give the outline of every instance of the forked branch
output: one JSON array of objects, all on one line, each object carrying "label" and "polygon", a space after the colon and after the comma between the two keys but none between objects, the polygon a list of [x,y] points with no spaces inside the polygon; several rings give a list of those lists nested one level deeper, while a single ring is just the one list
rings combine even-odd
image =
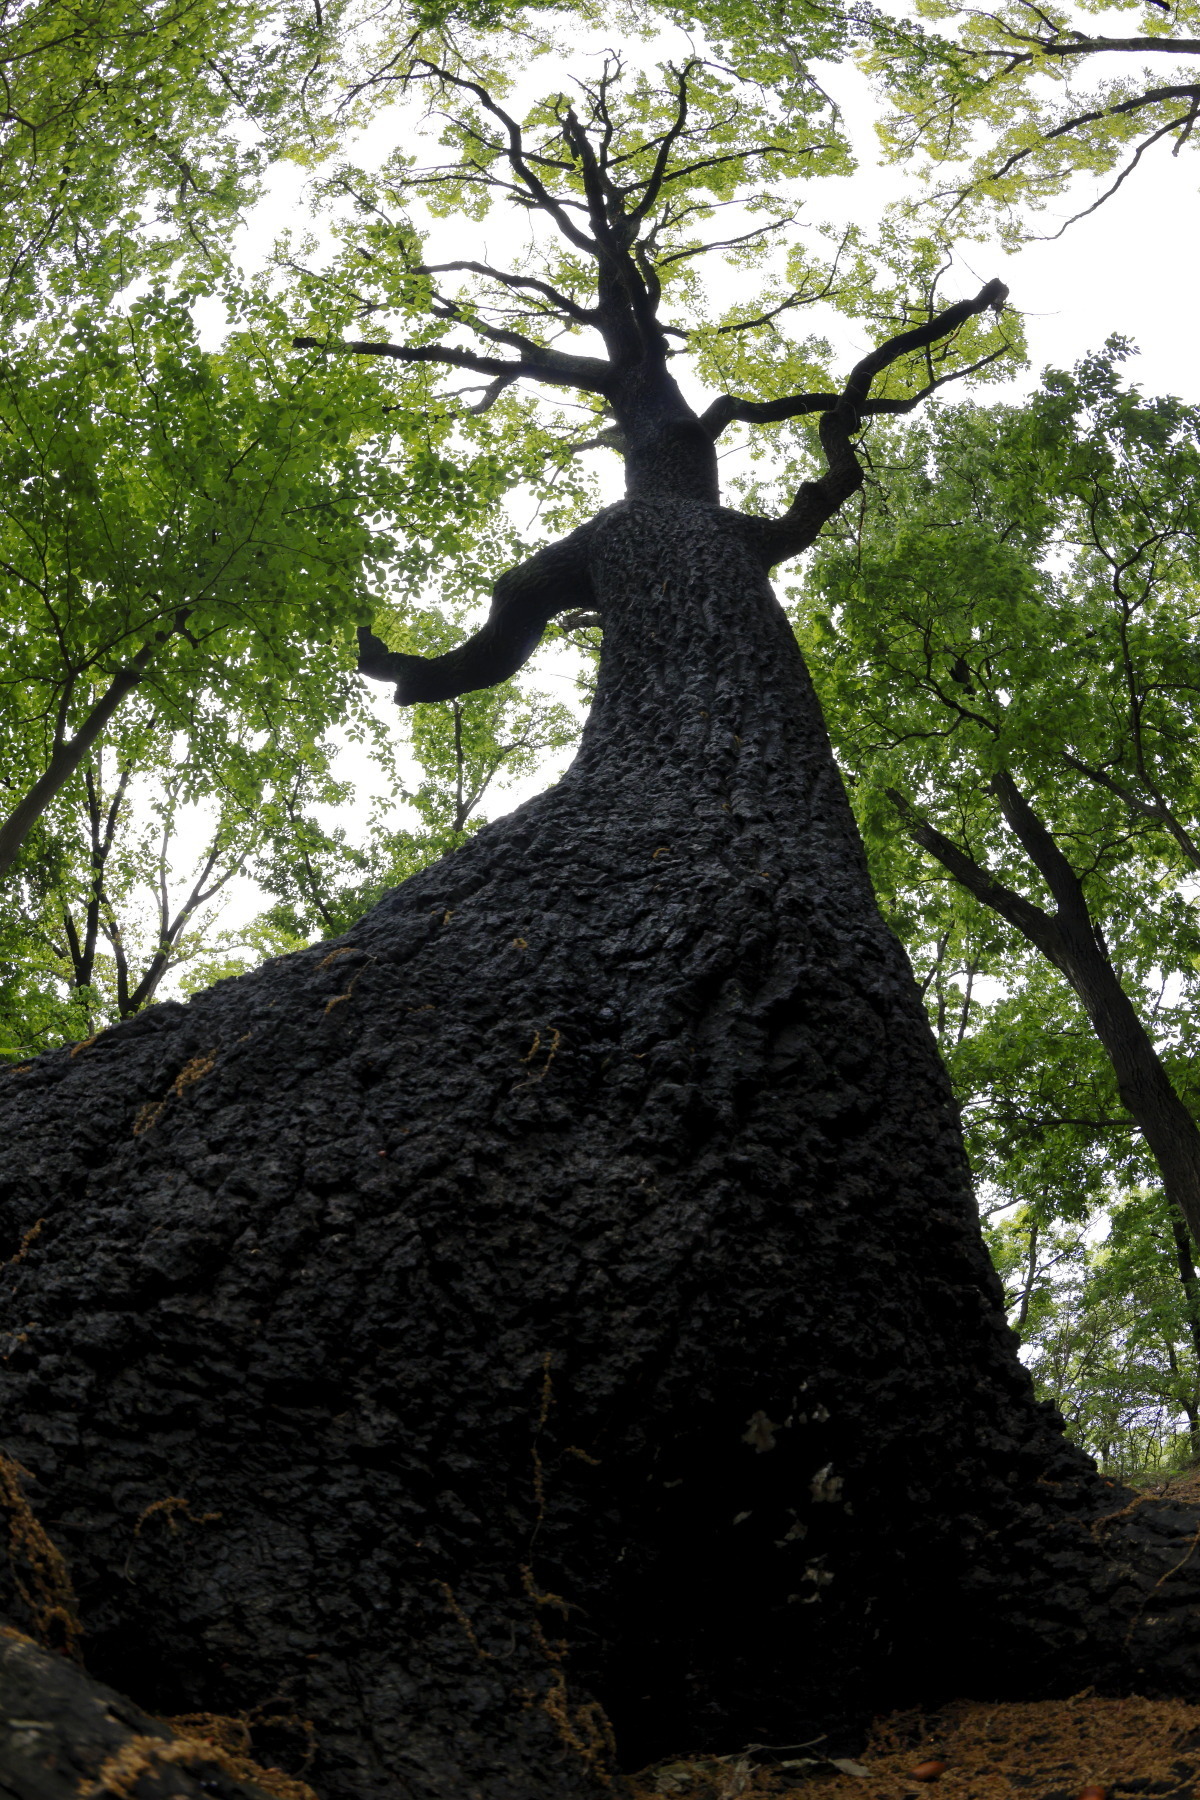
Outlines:
[{"label": "forked branch", "polygon": [[[990,309],[1000,313],[1009,291],[999,280],[992,280],[973,298],[952,305],[922,324],[893,336],[857,363],[840,395],[801,395],[782,402],[766,402],[766,407],[792,407],[772,416],[793,417],[812,412],[820,413],[820,440],[828,467],[824,476],[802,484],[788,512],[781,519],[761,521],[763,553],[771,566],[809,548],[826,522],[861,485],[865,476],[851,440],[868,416],[909,412],[937,387],[970,371],[962,370],[936,378],[909,397],[897,400],[869,398],[873,379],[902,358],[948,338],[970,318]],[[727,395],[707,410],[701,421],[714,436],[733,418],[762,418],[752,410],[757,403],[740,402]],[[970,366],[979,369],[1002,352],[997,351]]]}]

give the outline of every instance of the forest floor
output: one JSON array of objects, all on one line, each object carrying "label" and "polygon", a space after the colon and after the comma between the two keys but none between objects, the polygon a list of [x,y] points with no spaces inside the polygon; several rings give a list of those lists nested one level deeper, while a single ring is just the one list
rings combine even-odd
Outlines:
[{"label": "forest floor", "polygon": [[779,1757],[764,1752],[660,1764],[634,1778],[637,1800],[642,1800],[850,1800],[1118,1800],[1144,1795],[1169,1800],[1200,1800],[1200,1706],[1179,1701],[1097,1697],[1086,1692],[1066,1700],[999,1704],[959,1701],[932,1713],[903,1712],[876,1722],[858,1758],[821,1761],[817,1745]]},{"label": "forest floor", "polygon": [[[1105,1698],[1086,1691],[1068,1699],[1006,1703],[961,1700],[927,1713],[907,1711],[877,1720],[857,1758],[822,1759],[819,1743],[772,1752],[765,1749],[717,1758],[674,1759],[641,1772],[633,1781],[637,1800],[859,1800],[1073,1800],[1130,1800],[1143,1795],[1168,1800],[1200,1800],[1200,1703],[1132,1697]],[[1138,1485],[1145,1500],[1165,1496],[1200,1502],[1200,1469]]]}]

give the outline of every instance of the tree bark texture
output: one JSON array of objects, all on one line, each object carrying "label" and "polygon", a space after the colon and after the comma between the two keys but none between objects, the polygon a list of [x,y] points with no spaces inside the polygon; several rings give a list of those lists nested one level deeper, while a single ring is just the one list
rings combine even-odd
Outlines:
[{"label": "tree bark texture", "polygon": [[[875,1706],[962,1692],[1068,1692],[1088,1684],[1180,1689],[1198,1677],[1192,1511],[1114,1492],[1033,1400],[980,1239],[954,1106],[905,957],[881,921],[811,687],[747,520],[700,500],[636,499],[599,516],[588,547],[593,599],[607,626],[598,694],[575,765],[557,785],[390,895],[350,933],[4,1075],[4,1449],[34,1475],[27,1498],[72,1571],[89,1670],[160,1714],[284,1705],[314,1721],[320,1750],[308,1777],[325,1800],[579,1800],[620,1790],[619,1770],[678,1749],[795,1741],[849,1727]],[[8,1610],[22,1624],[29,1584],[14,1550]]]}]

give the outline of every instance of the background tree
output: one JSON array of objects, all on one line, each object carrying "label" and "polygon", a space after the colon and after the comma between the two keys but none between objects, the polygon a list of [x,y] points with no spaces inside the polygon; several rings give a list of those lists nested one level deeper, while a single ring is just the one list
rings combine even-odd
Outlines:
[{"label": "background tree", "polygon": [[[351,508],[349,494],[366,470],[347,442],[359,423],[333,382],[315,419],[314,391],[243,342],[240,356],[198,352],[185,302],[146,301],[109,327],[80,318],[70,336],[48,333],[10,356],[0,394],[6,466],[0,524],[7,589],[5,662],[7,819],[0,827],[0,868],[11,869],[30,828],[103,738],[112,720],[134,689],[149,697],[162,726],[182,717],[179,697],[206,690],[229,702],[273,680],[337,682],[336,659],[305,672],[307,646],[347,637],[363,604],[364,560],[381,546]],[[206,714],[210,732],[220,730],[218,707]]]},{"label": "background tree", "polygon": [[[260,885],[275,901],[262,916],[261,929],[292,946],[349,929],[386,891],[464,842],[485,820],[484,808],[501,784],[527,777],[545,755],[572,745],[580,732],[577,716],[569,708],[506,682],[495,690],[414,708],[408,746],[418,779],[413,787],[396,771],[393,792],[412,809],[412,823],[396,827],[390,798],[379,811],[365,842],[351,843],[343,825],[324,823],[309,803],[303,780],[277,791],[274,804],[259,814],[265,838],[252,866]],[[328,781],[316,794],[325,808],[351,798],[347,784]]]},{"label": "background tree", "polygon": [[211,279],[225,268],[228,234],[270,156],[313,147],[342,7],[240,3],[229,0],[5,0],[0,9],[0,316],[6,321],[87,300],[102,308],[136,276],[165,272],[182,259]]},{"label": "background tree", "polygon": [[[81,310],[69,331],[45,325],[12,349],[0,377],[0,559],[4,583],[5,676],[0,688],[6,818],[0,829],[13,964],[4,1032],[17,1058],[58,1034],[82,1038],[109,1003],[95,987],[98,951],[111,959],[102,985],[121,1014],[148,1000],[165,971],[156,948],[188,928],[173,902],[163,925],[160,852],[136,848],[130,797],[162,784],[144,827],[157,840],[163,824],[154,807],[215,797],[215,859],[198,893],[280,837],[274,797],[327,781],[328,733],[342,727],[384,746],[351,671],[355,624],[394,593],[416,589],[437,557],[469,541],[487,561],[481,526],[510,477],[514,460],[494,439],[447,456],[448,422],[405,412],[402,377],[384,406],[349,364],[314,381],[303,369],[281,367],[266,334],[272,310],[263,296],[241,295],[242,327],[219,354],[199,350],[186,296],[150,295],[105,322]],[[149,874],[155,922],[142,926],[127,905]],[[129,944],[146,929],[147,949],[137,976],[117,940]]]},{"label": "background tree", "polygon": [[1026,1349],[1025,1357],[1040,1393],[1063,1414],[1073,1440],[1094,1455],[1103,1471],[1122,1480],[1168,1474],[1196,1457],[1198,1370],[1195,1330],[1173,1270],[1173,1222],[1161,1196],[1143,1192],[1124,1195],[1113,1207],[1111,1230],[1103,1243],[1089,1242],[1085,1232],[1025,1207],[988,1230],[989,1244]]}]

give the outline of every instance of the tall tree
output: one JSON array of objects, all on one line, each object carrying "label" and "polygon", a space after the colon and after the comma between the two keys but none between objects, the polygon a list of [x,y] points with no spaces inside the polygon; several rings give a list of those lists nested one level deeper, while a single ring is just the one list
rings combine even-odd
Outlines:
[{"label": "tall tree", "polygon": [[1062,1412],[1072,1438],[1095,1456],[1105,1473],[1123,1478],[1166,1474],[1195,1460],[1200,1419],[1200,1375],[1194,1331],[1174,1269],[1173,1221],[1160,1193],[1139,1192],[1123,1196],[1113,1204],[1111,1230],[1104,1242],[1090,1242],[1081,1227],[1048,1222],[1027,1207],[989,1227],[988,1240],[1024,1345],[1024,1356],[1039,1389]]},{"label": "tall tree", "polygon": [[[5,818],[0,827],[0,874],[12,870],[30,830],[107,736],[133,692],[152,697],[160,727],[183,726],[204,716],[191,707],[197,693],[221,694],[229,707],[280,704],[281,685],[326,687],[317,708],[331,704],[337,676],[334,657],[305,668],[305,646],[350,638],[364,606],[373,539],[349,501],[365,469],[349,440],[361,428],[352,397],[328,383],[320,418],[313,420],[314,391],[247,337],[232,351],[215,356],[199,351],[185,301],[157,297],[135,304],[128,316],[103,325],[80,315],[70,331],[43,329],[10,355],[0,373],[0,455],[5,473],[0,513],[0,563],[5,581],[3,702]],[[218,730],[216,708],[209,708],[208,731]]]},{"label": "tall tree", "polygon": [[[969,1686],[1069,1691],[1086,1682],[1194,1681],[1192,1511],[1160,1502],[1128,1510],[1033,1400],[980,1239],[952,1102],[903,953],[881,920],[809,680],[767,571],[804,548],[863,480],[852,442],[866,416],[906,410],[953,369],[993,354],[999,284],[891,334],[836,387],[689,404],[670,367],[663,290],[697,249],[697,212],[739,191],[733,177],[777,153],[752,105],[711,70],[675,70],[663,96],[636,84],[623,114],[612,67],[572,105],[552,99],[525,128],[474,78],[428,68],[462,152],[460,192],[491,182],[562,237],[562,256],[481,275],[522,317],[432,290],[429,264],[404,250],[413,335],[364,344],[369,354],[503,383],[542,379],[609,410],[625,456],[628,497],[499,578],[488,624],[432,660],[364,634],[363,664],[415,699],[460,695],[510,675],[555,614],[598,613],[605,633],[598,687],[578,758],[559,784],[402,886],[346,935],[3,1076],[5,1273],[13,1332],[4,1373],[10,1454],[36,1476],[37,1518],[68,1564],[75,1591],[49,1593],[18,1474],[5,1490],[20,1517],[8,1602],[22,1619],[84,1645],[94,1673],[171,1712],[245,1712],[272,1697],[316,1730],[311,1776],[326,1797],[611,1794],[618,1767],[683,1742],[790,1741],[847,1726],[873,1703]],[[727,424],[818,415],[826,465],[774,519],[721,506],[715,444]],[[23,1653],[22,1719],[53,1698]],[[547,340],[574,329],[595,334],[580,352]]]}]

